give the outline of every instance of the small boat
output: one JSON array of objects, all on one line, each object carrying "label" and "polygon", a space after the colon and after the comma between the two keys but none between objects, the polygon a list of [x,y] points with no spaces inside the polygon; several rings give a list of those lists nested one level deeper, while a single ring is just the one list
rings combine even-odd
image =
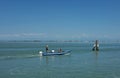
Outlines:
[{"label": "small boat", "polygon": [[71,50],[64,50],[66,51],[58,52],[53,52],[55,51],[47,52],[43,52],[41,51],[39,52],[40,56],[48,56],[61,55],[65,55],[71,53]]}]

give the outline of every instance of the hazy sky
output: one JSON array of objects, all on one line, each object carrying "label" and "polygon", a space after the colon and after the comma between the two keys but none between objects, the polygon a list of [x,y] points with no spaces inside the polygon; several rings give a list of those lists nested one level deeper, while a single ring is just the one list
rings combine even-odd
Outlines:
[{"label": "hazy sky", "polygon": [[52,39],[52,40],[56,39],[61,40],[67,40],[65,39],[72,40],[79,40],[104,39],[113,39],[117,40],[120,39],[120,0],[0,0],[0,40],[29,40],[33,39],[42,40],[48,40]]}]

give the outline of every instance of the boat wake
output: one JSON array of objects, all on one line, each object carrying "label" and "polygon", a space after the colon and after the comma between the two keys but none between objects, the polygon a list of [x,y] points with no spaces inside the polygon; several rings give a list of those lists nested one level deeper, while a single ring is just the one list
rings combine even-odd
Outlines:
[{"label": "boat wake", "polygon": [[26,55],[22,55],[10,56],[0,56],[0,60],[6,60],[15,59],[19,59],[22,58],[20,59],[25,58],[32,58],[40,56],[38,54],[34,55],[28,54]]}]

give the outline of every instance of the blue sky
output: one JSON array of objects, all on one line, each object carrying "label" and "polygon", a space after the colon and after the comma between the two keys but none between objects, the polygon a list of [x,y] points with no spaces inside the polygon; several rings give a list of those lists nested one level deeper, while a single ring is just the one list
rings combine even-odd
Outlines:
[{"label": "blue sky", "polygon": [[120,38],[120,1],[118,0],[0,0],[0,40],[35,40],[33,39],[42,40],[82,40],[101,39],[106,39],[119,40]]}]

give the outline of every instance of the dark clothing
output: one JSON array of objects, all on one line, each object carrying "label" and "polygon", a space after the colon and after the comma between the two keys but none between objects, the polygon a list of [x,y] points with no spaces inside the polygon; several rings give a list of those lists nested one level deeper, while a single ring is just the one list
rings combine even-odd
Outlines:
[{"label": "dark clothing", "polygon": [[46,52],[48,52],[49,48],[48,50],[48,45],[46,45]]}]

